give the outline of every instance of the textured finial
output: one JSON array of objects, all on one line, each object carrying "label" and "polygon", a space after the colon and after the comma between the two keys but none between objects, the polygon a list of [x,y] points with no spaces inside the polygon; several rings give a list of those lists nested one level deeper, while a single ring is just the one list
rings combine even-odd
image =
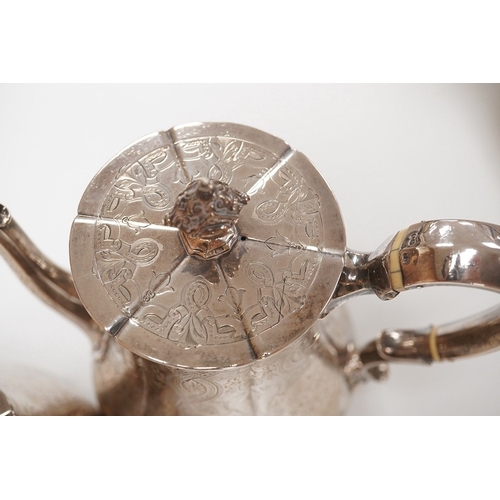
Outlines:
[{"label": "textured finial", "polygon": [[229,252],[238,238],[239,234],[236,225],[240,212],[244,205],[248,203],[249,197],[224,183],[213,179],[202,178],[191,182],[178,196],[175,204],[167,219],[167,224],[178,228],[186,251],[191,255],[205,259],[212,259]]}]

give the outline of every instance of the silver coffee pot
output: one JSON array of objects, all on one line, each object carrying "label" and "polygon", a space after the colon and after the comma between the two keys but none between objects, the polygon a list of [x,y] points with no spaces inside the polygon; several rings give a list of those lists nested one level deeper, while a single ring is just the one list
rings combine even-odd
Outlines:
[{"label": "silver coffee pot", "polygon": [[439,220],[419,222],[397,233],[373,253],[349,251],[339,207],[330,189],[309,160],[280,139],[247,126],[224,123],[195,123],[152,134],[130,145],[107,163],[91,182],[81,200],[70,236],[71,275],[48,260],[30,241],[3,205],[0,211],[0,249],[17,273],[42,299],[86,330],[95,350],[95,381],[101,412],[106,415],[318,415],[343,413],[351,389],[362,380],[386,378],[388,362],[399,361],[430,363],[495,350],[500,344],[500,307],[465,321],[419,330],[386,330],[361,350],[355,347],[342,303],[361,294],[375,294],[384,301],[394,298],[402,291],[436,284],[456,284],[498,291],[500,287],[500,226],[467,220]]}]

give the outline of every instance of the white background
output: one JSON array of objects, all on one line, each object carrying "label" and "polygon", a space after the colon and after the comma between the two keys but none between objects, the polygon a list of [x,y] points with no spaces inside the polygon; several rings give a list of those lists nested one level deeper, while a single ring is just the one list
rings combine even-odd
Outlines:
[{"label": "white background", "polygon": [[[229,121],[253,126],[277,136],[307,155],[326,179],[340,203],[346,227],[348,246],[356,250],[371,251],[389,236],[419,220],[439,218],[466,218],[500,224],[500,85],[432,85],[198,84],[148,85],[0,85],[0,203],[5,204],[35,243],[55,262],[69,269],[68,248],[69,231],[82,193],[96,172],[118,151],[148,133],[191,121]],[[430,366],[392,366],[388,382],[366,384],[355,391],[347,413],[353,415],[500,415],[500,351],[487,356]],[[90,344],[83,333],[32,296],[3,261],[0,265],[0,361],[38,367],[65,378],[82,394],[93,399]],[[373,296],[359,298],[348,305],[359,347],[385,327],[419,327],[451,321],[495,304],[499,298],[494,294],[475,290],[445,287],[408,292],[387,303]]]}]

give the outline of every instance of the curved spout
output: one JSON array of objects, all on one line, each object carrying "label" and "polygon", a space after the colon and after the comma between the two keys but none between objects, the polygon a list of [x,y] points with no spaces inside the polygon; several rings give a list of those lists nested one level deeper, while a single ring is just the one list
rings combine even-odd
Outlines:
[{"label": "curved spout", "polygon": [[82,305],[75,288],[71,275],[53,263],[42,254],[11,216],[7,208],[0,204],[0,252],[18,276],[36,295],[53,308],[67,317],[87,332],[96,347],[103,336],[104,332],[90,316]]}]

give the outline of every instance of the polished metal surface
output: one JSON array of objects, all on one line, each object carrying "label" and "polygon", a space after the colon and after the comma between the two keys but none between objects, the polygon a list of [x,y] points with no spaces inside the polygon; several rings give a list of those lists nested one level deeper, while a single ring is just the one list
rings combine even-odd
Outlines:
[{"label": "polished metal surface", "polygon": [[[165,365],[186,368],[221,369],[249,364],[280,351],[310,329],[332,296],[343,266],[345,235],[337,203],[328,186],[308,159],[281,140],[250,127],[221,123],[201,123],[177,127],[151,135],[134,143],[109,162],[93,179],[83,197],[71,232],[70,253],[72,272],[79,295],[92,317],[125,347],[140,356]],[[185,229],[196,231],[215,227],[210,212],[198,204],[195,224],[184,216],[186,191],[208,178],[213,188],[227,186],[238,204],[239,217],[236,226],[240,236],[227,253],[212,259],[201,259],[186,249],[186,238],[174,222],[185,218]],[[223,227],[230,220],[223,218],[218,222]]]},{"label": "polished metal surface", "polygon": [[[341,303],[363,294],[374,294],[387,301],[403,291],[430,285],[455,284],[500,292],[500,226],[467,220],[442,220],[421,222],[399,232],[371,254],[346,249],[344,227],[335,197],[309,160],[281,140],[250,127],[224,123],[198,123],[178,127],[140,139],[113,158],[92,180],[80,203],[70,238],[71,275],[51,263],[27,238],[5,207],[0,206],[0,249],[19,276],[42,299],[77,323],[91,336],[95,351],[95,382],[103,415],[154,415],[341,414],[351,388],[367,378],[384,379],[388,374],[387,364],[394,361],[417,361],[426,363],[493,351],[500,346],[500,308],[448,325],[420,330],[386,330],[360,351],[355,347]],[[13,396],[0,385],[0,411],[6,414],[16,413]]]},{"label": "polished metal surface", "polygon": [[35,246],[10,214],[6,207],[0,204],[0,252],[23,282],[37,295],[45,302],[82,328],[89,334],[95,344],[99,342],[102,336],[103,330],[90,316],[82,304],[75,289],[72,275],[52,262]]},{"label": "polished metal surface", "polygon": [[218,370],[198,370],[171,367],[149,361],[132,353],[108,336],[106,347],[96,358],[95,379],[103,415],[338,415],[344,412],[349,399],[350,380],[339,365],[349,340],[350,325],[344,309],[339,309],[323,320],[316,323],[313,328],[279,353],[243,366]]},{"label": "polished metal surface", "polygon": [[475,287],[498,292],[500,283],[500,226],[482,222],[463,220],[437,220],[419,222],[400,232],[371,254],[358,253],[348,250],[345,259],[346,263],[337,288],[328,308],[332,309],[353,296],[369,293],[374,293],[384,300],[392,299],[402,291],[429,285],[458,285]]},{"label": "polished metal surface", "polygon": [[[357,293],[361,289],[368,291],[372,290],[383,298],[392,298],[403,291],[431,285],[460,285],[499,292],[500,288],[500,226],[475,221],[459,220],[436,220],[422,222],[411,226],[394,237],[386,248],[367,258],[361,276],[365,277],[364,284],[358,286]],[[383,332],[375,341],[364,349],[360,356],[369,364],[378,361],[416,360],[428,362],[444,360],[492,351],[500,347],[500,308],[496,307],[472,318],[455,322],[448,325],[431,327],[427,331],[397,330]]]},{"label": "polished metal surface", "polygon": [[8,225],[10,221],[11,218],[9,210],[4,205],[0,204],[0,228],[2,228]]}]

